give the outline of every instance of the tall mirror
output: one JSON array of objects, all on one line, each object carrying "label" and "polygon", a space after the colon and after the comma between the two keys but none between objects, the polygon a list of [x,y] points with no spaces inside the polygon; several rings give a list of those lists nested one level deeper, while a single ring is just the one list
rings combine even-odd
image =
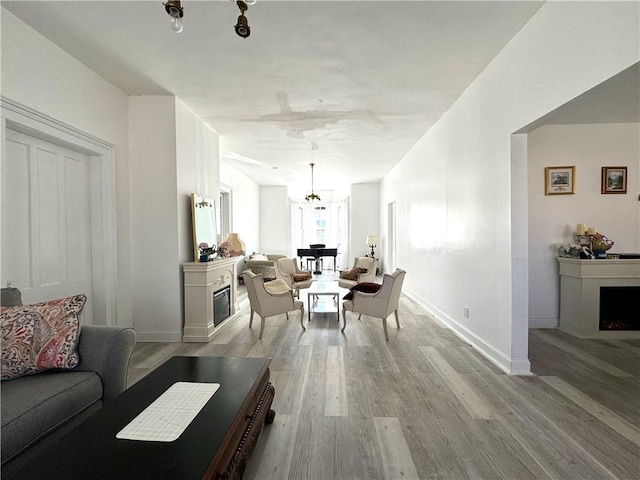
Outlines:
[{"label": "tall mirror", "polygon": [[216,215],[215,204],[214,200],[192,193],[191,196],[194,256],[195,261],[199,261],[200,253],[198,246],[202,243],[206,243],[209,247],[213,247],[217,246]]}]

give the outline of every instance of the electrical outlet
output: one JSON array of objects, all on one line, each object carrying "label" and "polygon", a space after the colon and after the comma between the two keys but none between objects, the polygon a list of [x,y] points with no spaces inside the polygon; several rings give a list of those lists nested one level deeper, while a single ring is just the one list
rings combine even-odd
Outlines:
[{"label": "electrical outlet", "polygon": [[464,307],[464,316],[465,318],[469,318],[470,312],[470,311],[469,307]]}]

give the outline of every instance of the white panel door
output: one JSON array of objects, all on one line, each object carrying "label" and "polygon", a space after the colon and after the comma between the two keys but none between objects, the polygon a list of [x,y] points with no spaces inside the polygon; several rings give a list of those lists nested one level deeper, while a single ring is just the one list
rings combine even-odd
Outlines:
[{"label": "white panel door", "polygon": [[34,303],[81,293],[87,295],[87,303],[83,311],[83,323],[92,324],[92,309],[91,198],[89,188],[89,155],[7,128],[2,180],[2,285],[10,284],[21,289],[24,303]]}]

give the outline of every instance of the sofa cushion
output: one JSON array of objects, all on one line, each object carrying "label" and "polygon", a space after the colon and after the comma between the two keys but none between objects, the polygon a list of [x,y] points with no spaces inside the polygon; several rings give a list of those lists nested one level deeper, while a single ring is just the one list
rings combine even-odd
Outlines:
[{"label": "sofa cushion", "polygon": [[250,261],[251,260],[262,261],[269,261],[269,259],[267,255],[260,253],[258,253],[254,252],[253,254],[249,256]]},{"label": "sofa cushion", "polygon": [[291,291],[291,288],[287,285],[285,281],[281,279],[275,279],[264,283],[265,290],[269,293],[276,295]]},{"label": "sofa cushion", "polygon": [[1,455],[3,464],[53,431],[59,428],[96,403],[102,401],[102,384],[100,378],[95,372],[49,371],[38,374],[2,382],[1,439]]},{"label": "sofa cushion", "polygon": [[77,349],[80,327],[78,317],[86,301],[86,295],[74,296],[37,304],[2,308],[0,313],[2,350],[1,363],[1,379],[5,380],[36,373],[53,368],[73,368],[79,364]]}]

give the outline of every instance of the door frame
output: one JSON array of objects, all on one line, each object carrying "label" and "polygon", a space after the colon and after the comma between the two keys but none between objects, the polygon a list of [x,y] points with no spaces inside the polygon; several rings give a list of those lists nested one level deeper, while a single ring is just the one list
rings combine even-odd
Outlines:
[{"label": "door frame", "polygon": [[[117,325],[116,293],[117,289],[117,245],[115,191],[115,166],[114,145],[55,119],[4,97],[0,97],[1,116],[0,130],[2,150],[0,159],[4,163],[6,156],[6,132],[8,128],[84,153],[89,156],[89,184],[91,199],[91,224],[90,229],[92,246],[93,324],[102,325]],[[5,228],[5,219],[0,216],[0,224]]]}]

